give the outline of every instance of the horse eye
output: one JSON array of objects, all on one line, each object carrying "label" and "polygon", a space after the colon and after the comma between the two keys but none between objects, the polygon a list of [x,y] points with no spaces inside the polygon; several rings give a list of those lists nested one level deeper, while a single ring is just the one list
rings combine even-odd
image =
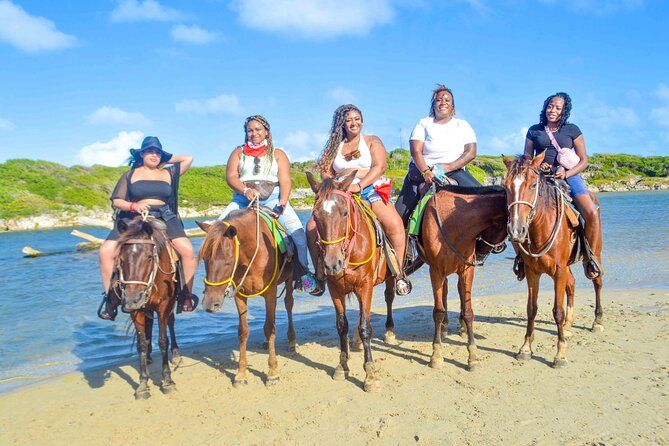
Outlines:
[{"label": "horse eye", "polygon": [[531,184],[530,188],[532,189],[536,189],[537,185],[538,184],[534,183],[532,184]]},{"label": "horse eye", "polygon": [[348,211],[347,209],[342,211],[342,216],[344,216],[344,217],[348,216]]}]

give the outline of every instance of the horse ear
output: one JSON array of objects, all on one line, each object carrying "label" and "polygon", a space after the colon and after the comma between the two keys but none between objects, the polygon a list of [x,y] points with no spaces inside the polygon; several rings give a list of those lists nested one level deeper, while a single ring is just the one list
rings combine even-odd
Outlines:
[{"label": "horse ear", "polygon": [[502,155],[502,159],[507,169],[508,170],[511,166],[513,164],[514,160],[512,157],[510,157]]},{"label": "horse ear", "polygon": [[307,171],[306,173],[307,179],[310,185],[313,192],[317,194],[319,192],[321,184],[317,181],[312,173],[313,172]]},{"label": "horse ear", "polygon": [[206,233],[208,233],[211,225],[208,223],[196,221],[196,224]]},{"label": "horse ear", "polygon": [[142,227],[143,231],[147,233],[150,237],[153,234],[154,230],[153,226],[147,221],[143,221],[145,222],[142,222]]},{"label": "horse ear", "polygon": [[235,226],[229,225],[223,234],[223,236],[231,238],[234,238],[237,234],[237,230]]},{"label": "horse ear", "polygon": [[546,151],[543,151],[543,152],[536,156],[532,161],[532,166],[538,168],[544,161]]},{"label": "horse ear", "polygon": [[343,180],[339,183],[338,188],[339,189],[343,191],[346,191],[352,182],[355,178],[357,173],[357,170],[355,170],[346,176],[344,180]]}]

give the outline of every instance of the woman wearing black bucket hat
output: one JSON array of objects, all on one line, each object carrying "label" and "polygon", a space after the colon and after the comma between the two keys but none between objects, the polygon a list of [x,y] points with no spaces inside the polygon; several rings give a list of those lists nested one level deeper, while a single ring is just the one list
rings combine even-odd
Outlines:
[{"label": "woman wearing black bucket hat", "polygon": [[[193,280],[196,264],[193,246],[185,233],[184,228],[178,213],[178,195],[179,179],[191,166],[193,158],[188,155],[173,155],[164,151],[158,137],[148,136],[143,141],[140,149],[130,149],[129,164],[132,168],[121,176],[111,196],[112,206],[115,210],[114,227],[99,250],[101,272],[104,289],[102,302],[97,315],[104,320],[114,320],[119,302],[115,299],[109,299],[109,292],[115,253],[119,236],[118,221],[128,220],[145,211],[166,222],[168,236],[180,257],[186,282],[178,297],[178,311],[194,311],[199,299],[192,292]],[[163,168],[166,163],[172,165]]]}]

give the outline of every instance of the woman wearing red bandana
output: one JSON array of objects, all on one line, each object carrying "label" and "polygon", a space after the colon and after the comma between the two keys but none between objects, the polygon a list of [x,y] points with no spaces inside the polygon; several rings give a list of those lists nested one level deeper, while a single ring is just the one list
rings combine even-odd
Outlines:
[{"label": "woman wearing red bandana", "polygon": [[299,218],[288,202],[292,186],[289,161],[284,151],[273,146],[272,137],[269,124],[265,118],[259,115],[247,117],[244,124],[245,135],[245,144],[234,149],[227,163],[226,180],[234,192],[232,200],[218,219],[223,219],[232,211],[246,207],[255,199],[262,205],[274,210],[278,220],[295,243],[300,264],[304,272],[301,278],[303,291],[311,293],[316,290],[317,284],[313,275],[309,272],[306,234]]}]

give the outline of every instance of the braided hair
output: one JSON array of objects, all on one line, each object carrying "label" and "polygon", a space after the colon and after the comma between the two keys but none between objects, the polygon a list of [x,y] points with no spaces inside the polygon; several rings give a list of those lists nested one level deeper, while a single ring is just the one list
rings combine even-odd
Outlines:
[{"label": "braided hair", "polygon": [[314,169],[319,172],[327,171],[334,174],[332,165],[340,145],[344,138],[344,127],[347,113],[354,111],[359,113],[363,122],[362,114],[359,108],[352,104],[346,104],[337,108],[334,113],[329,137],[319,158],[314,165]]},{"label": "braided hair", "polygon": [[563,92],[559,92],[555,94],[548,97],[544,102],[542,110],[540,116],[540,123],[543,127],[547,125],[546,110],[552,99],[556,97],[562,98],[564,101],[564,105],[561,116],[558,121],[558,130],[566,123],[567,123],[570,116],[572,105],[570,96],[566,93]]},{"label": "braided hair", "polygon": [[448,92],[451,96],[453,108],[453,115],[455,115],[455,105],[454,96],[452,90],[445,86],[441,84],[437,84],[437,88],[433,90],[432,95],[431,104],[429,114],[429,116],[434,118],[435,116],[434,108],[436,99],[438,94],[444,91]]},{"label": "braided hair", "polygon": [[[267,133],[267,147],[264,155],[263,156],[263,165],[268,166],[266,167],[268,170],[274,160],[274,153],[275,149],[273,145],[272,137],[271,133],[270,126],[266,118],[261,115],[253,115],[246,118],[243,127],[245,135],[245,144],[248,143],[248,136],[247,127],[250,122],[255,120],[259,122],[263,126]],[[242,153],[243,155],[243,146],[239,146],[242,147]],[[241,163],[240,166],[241,169]]]}]

